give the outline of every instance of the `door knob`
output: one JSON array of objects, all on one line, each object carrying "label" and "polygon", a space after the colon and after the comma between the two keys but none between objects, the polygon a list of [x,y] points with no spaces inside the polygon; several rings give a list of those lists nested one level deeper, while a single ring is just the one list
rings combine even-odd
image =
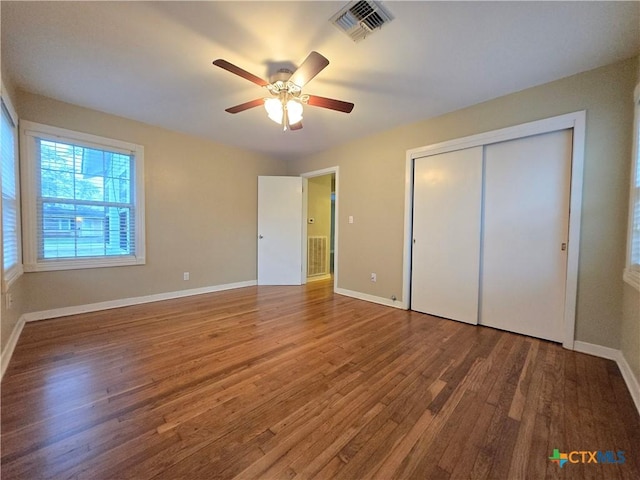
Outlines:
[{"label": "door knob", "polygon": [[263,235],[259,235],[258,237],[259,239],[263,239],[264,238]]}]

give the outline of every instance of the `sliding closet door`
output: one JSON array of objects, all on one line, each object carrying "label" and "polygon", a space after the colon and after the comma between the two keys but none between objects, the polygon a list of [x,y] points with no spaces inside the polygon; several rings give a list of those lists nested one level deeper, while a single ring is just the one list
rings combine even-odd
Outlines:
[{"label": "sliding closet door", "polygon": [[416,159],[414,165],[414,193],[411,309],[430,314],[473,324],[478,324],[478,289],[479,277],[482,171],[482,146]]},{"label": "sliding closet door", "polygon": [[480,319],[481,324],[554,341],[562,341],[565,293],[571,170],[572,130],[564,130],[485,146],[485,188]]}]

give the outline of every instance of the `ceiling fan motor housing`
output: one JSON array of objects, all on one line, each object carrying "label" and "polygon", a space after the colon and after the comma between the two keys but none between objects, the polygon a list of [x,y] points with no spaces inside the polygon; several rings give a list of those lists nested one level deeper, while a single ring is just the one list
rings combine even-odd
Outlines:
[{"label": "ceiling fan motor housing", "polygon": [[293,71],[287,68],[280,68],[278,71],[273,74],[269,76],[269,82],[272,84],[278,82],[278,81],[285,82],[290,78],[293,73]]}]

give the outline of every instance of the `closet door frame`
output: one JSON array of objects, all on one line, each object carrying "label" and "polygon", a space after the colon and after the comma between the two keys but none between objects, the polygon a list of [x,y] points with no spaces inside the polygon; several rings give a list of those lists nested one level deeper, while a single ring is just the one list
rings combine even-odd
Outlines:
[{"label": "closet door frame", "polygon": [[586,110],[575,112],[492,131],[408,150],[406,154],[405,185],[405,223],[403,258],[403,283],[402,308],[410,309],[412,243],[414,164],[416,158],[501,142],[560,130],[573,129],[573,134],[570,197],[569,237],[567,253],[567,267],[563,335],[563,346],[568,349],[574,349],[575,333],[575,319],[577,296],[578,267],[580,235],[586,118]]}]

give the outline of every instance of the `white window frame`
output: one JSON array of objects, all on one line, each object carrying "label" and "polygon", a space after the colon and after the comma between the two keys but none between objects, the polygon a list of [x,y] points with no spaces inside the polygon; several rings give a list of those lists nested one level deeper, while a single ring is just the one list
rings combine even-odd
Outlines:
[{"label": "white window frame", "polygon": [[[22,156],[21,161],[22,174],[23,228],[23,240],[24,270],[28,272],[77,269],[138,265],[146,264],[145,253],[144,173],[144,147],[131,143],[23,120],[20,125],[20,136]],[[135,240],[135,254],[127,256],[101,256],[42,260],[38,258],[37,191],[37,157],[36,138],[65,142],[81,146],[118,152],[134,156],[134,170]]]},{"label": "white window frame", "polygon": [[9,288],[23,273],[21,227],[20,221],[21,217],[21,207],[20,175],[18,145],[18,132],[19,120],[15,109],[8,95],[4,84],[0,82],[1,93],[0,94],[2,106],[6,109],[13,124],[14,131],[15,153],[15,158],[16,198],[16,212],[17,226],[16,235],[17,257],[17,263],[6,271],[4,269],[4,260],[2,263],[2,291],[6,292]]},{"label": "white window frame", "polygon": [[636,87],[634,93],[634,116],[632,156],[629,207],[626,263],[623,275],[623,279],[637,290],[640,291],[640,264],[636,263],[632,264],[632,242],[635,228],[635,235],[640,235],[640,225],[634,225],[634,211],[636,202],[639,201],[640,193],[640,189],[636,186],[640,181],[636,176],[638,173],[638,165],[640,154],[640,82]]}]

